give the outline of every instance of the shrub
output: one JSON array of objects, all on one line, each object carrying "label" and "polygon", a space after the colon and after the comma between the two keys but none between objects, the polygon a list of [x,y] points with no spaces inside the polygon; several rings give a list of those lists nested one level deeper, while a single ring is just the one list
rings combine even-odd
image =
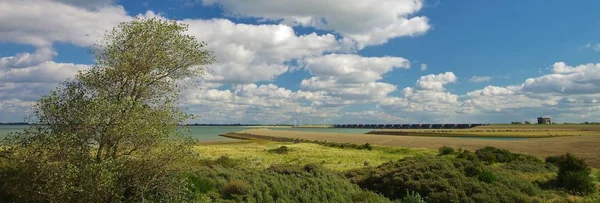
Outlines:
[{"label": "shrub", "polygon": [[564,174],[560,183],[562,187],[576,194],[588,194],[593,193],[596,191],[596,187],[589,175],[589,173],[585,171],[569,171]]},{"label": "shrub", "polygon": [[212,164],[215,165],[219,165],[223,167],[225,167],[232,168],[237,166],[238,164],[239,163],[235,160],[230,158],[231,157],[226,156],[222,156],[215,160],[214,160]]},{"label": "shrub", "polygon": [[457,157],[457,158],[461,159],[465,159],[470,161],[474,161],[477,160],[477,156],[472,152],[468,150],[464,150],[458,154]]},{"label": "shrub", "polygon": [[545,158],[545,162],[548,163],[549,163],[553,164],[558,165],[558,163],[561,159],[561,157],[559,156],[549,156]]},{"label": "shrub", "polygon": [[286,146],[282,146],[280,147],[275,149],[271,149],[267,151],[270,153],[281,154],[286,154],[290,152],[292,150]]},{"label": "shrub", "polygon": [[243,195],[247,194],[250,190],[251,186],[241,180],[230,180],[227,184],[222,187],[221,192],[224,197],[224,198],[229,199],[233,198],[236,195]]},{"label": "shrub", "polygon": [[479,173],[477,177],[480,181],[482,181],[486,183],[492,183],[496,181],[496,176],[493,172],[485,170]]},{"label": "shrub", "polygon": [[574,156],[569,153],[566,154],[561,156],[558,162],[559,172],[558,171],[557,182],[558,186],[562,187],[567,190],[573,193],[578,194],[586,194],[593,193],[597,190],[590,175],[592,170],[588,166],[583,159]]},{"label": "shrub", "polygon": [[[371,203],[390,202],[390,200],[378,194],[361,189],[336,172],[331,171],[314,164],[308,164],[304,166],[294,165],[285,165],[285,170],[299,171],[305,171],[297,173],[280,173],[284,170],[274,170],[275,166],[265,170],[258,170],[242,168],[202,167],[193,175],[205,179],[209,179],[216,184],[218,189],[209,191],[205,196],[201,195],[197,199],[207,196],[210,198],[210,202],[262,202],[266,203],[285,202],[367,202]],[[248,187],[230,186],[236,184],[234,180],[238,180]],[[238,190],[238,188],[246,189],[248,190]],[[283,165],[279,165],[279,169],[281,169]]]},{"label": "shrub", "polygon": [[[527,202],[527,194],[520,191],[521,187],[513,187],[514,183],[522,180],[497,180],[492,184],[487,184],[477,179],[481,171],[489,170],[485,165],[481,165],[476,162],[455,158],[435,156],[436,157],[415,157],[407,158],[394,162],[390,162],[375,168],[367,168],[350,171],[345,175],[352,181],[361,187],[383,195],[391,199],[401,199],[408,195],[397,191],[413,191],[419,193],[428,202]],[[536,187],[532,182],[526,182],[532,187]]]},{"label": "shrub", "polygon": [[439,153],[439,155],[446,155],[454,153],[454,149],[450,147],[446,146],[443,146],[438,149]]},{"label": "shrub", "polygon": [[412,191],[414,192],[409,192],[407,189],[406,193],[408,193],[401,200],[402,203],[426,203],[424,199],[423,199],[419,193]]},{"label": "shrub", "polygon": [[484,147],[484,148],[476,150],[475,153],[479,160],[484,161],[488,163],[507,163],[518,159],[519,155],[517,154],[511,153],[510,151],[503,149],[499,149],[494,147],[488,146]]}]

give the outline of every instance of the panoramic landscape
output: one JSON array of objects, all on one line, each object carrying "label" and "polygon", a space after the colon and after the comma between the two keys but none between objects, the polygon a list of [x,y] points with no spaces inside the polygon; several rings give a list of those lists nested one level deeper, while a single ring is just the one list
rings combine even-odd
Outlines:
[{"label": "panoramic landscape", "polygon": [[528,1],[476,2],[420,0],[303,0],[199,0],[141,1],[0,0],[0,202],[358,202],[432,203],[439,202],[600,202],[600,28],[595,20],[600,16],[600,2]]}]

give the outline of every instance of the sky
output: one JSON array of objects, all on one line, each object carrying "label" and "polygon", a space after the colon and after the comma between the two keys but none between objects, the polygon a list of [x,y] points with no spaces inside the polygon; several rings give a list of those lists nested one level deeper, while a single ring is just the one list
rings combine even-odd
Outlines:
[{"label": "sky", "polygon": [[90,68],[94,62],[88,50],[106,31],[119,24],[137,18],[157,18],[176,21],[190,25],[187,34],[207,43],[207,48],[214,53],[217,63],[204,67],[209,70],[197,86],[185,89],[179,106],[187,112],[198,116],[189,123],[278,123],[282,124],[359,123],[508,123],[514,121],[532,121],[541,116],[550,117],[556,122],[600,121],[600,9],[600,1],[523,0],[491,1],[459,0],[169,0],[159,1],[137,0],[1,0],[0,5],[0,122],[21,122],[31,111],[31,106],[46,94],[77,73]]}]

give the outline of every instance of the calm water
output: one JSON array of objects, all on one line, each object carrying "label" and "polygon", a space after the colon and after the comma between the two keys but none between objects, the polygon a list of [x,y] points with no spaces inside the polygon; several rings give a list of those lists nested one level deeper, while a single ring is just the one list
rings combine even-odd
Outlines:
[{"label": "calm water", "polygon": [[[247,127],[235,126],[188,126],[187,128],[191,136],[192,137],[200,141],[218,141],[231,140],[230,138],[222,137],[218,135],[230,132],[235,132],[247,129],[252,129]],[[364,129],[342,128],[270,128],[271,130],[292,131],[318,132],[337,133],[350,133],[363,134],[374,129]],[[0,139],[12,132],[18,132],[30,126],[22,125],[0,125]],[[530,139],[528,138],[503,138],[481,137],[455,137],[461,139],[478,139],[501,140],[517,140]]]}]

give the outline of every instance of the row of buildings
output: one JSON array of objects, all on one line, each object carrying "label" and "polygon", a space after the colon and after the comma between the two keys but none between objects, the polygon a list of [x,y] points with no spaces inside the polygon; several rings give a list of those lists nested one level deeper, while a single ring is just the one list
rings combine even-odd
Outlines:
[{"label": "row of buildings", "polygon": [[332,126],[335,128],[358,128],[379,129],[465,129],[480,126],[490,125],[488,124],[337,124]]}]

